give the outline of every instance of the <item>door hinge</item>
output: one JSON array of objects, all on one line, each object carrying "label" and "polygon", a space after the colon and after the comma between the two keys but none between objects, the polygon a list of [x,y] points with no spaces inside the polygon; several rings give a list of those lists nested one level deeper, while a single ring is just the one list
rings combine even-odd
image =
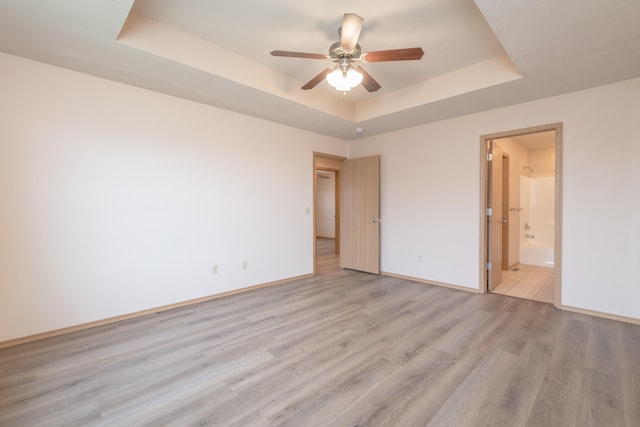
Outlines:
[{"label": "door hinge", "polygon": [[486,265],[486,269],[489,271],[493,270],[492,269],[492,265],[489,261]]},{"label": "door hinge", "polygon": [[487,156],[487,161],[491,161],[493,160],[493,156],[492,153],[488,153]]},{"label": "door hinge", "polygon": [[492,216],[492,208],[487,208],[487,216]]}]

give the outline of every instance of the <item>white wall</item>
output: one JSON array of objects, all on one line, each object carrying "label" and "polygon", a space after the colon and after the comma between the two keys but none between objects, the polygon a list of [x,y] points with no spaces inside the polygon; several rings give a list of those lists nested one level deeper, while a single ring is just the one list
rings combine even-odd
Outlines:
[{"label": "white wall", "polygon": [[[347,156],[345,142],[0,53],[0,118],[0,341],[25,336],[312,272],[312,218],[304,209],[313,206],[312,151]],[[479,135],[562,121],[564,125],[563,305],[640,319],[640,126],[640,78],[630,81],[366,138],[351,143],[351,157],[381,154],[382,230],[382,270],[478,289],[479,285]],[[211,275],[212,264],[219,264],[219,275]],[[242,260],[248,260],[248,270],[241,270]]]},{"label": "white wall", "polygon": [[[475,114],[353,141],[350,148],[350,157],[381,154],[381,266],[383,271],[479,289],[479,250],[480,220],[479,170],[480,136],[500,132],[559,122],[564,122],[563,196],[562,305],[633,318],[640,319],[640,133],[640,78],[629,81]],[[423,253],[423,262],[417,259]]]},{"label": "white wall", "polygon": [[[313,273],[313,221],[304,209],[313,207],[313,151],[346,156],[346,142],[8,55],[0,53],[0,118],[0,341],[71,326],[254,285]],[[214,263],[220,268],[217,275],[211,274]],[[243,259],[247,261],[247,271],[241,268]]]}]

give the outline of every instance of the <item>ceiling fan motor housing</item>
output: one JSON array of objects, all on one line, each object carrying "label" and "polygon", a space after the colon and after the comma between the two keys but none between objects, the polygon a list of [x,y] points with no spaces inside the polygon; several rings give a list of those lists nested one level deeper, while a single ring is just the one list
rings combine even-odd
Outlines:
[{"label": "ceiling fan motor housing", "polygon": [[329,50],[329,55],[333,60],[337,60],[341,58],[359,58],[361,55],[361,47],[358,43],[355,48],[355,49],[348,51],[342,47],[340,42],[335,42],[337,43],[332,44]]},{"label": "ceiling fan motor housing", "polygon": [[[329,55],[325,55],[314,53],[283,51],[275,50],[271,52],[271,56],[277,56],[316,59],[330,59],[334,64],[325,69],[300,88],[306,90],[313,88],[326,78],[333,87],[340,90],[350,90],[361,83],[368,92],[375,92],[381,88],[380,84],[373,79],[364,69],[354,64],[357,60],[363,63],[370,62],[383,62],[413,60],[420,60],[424,53],[422,48],[414,48],[396,49],[363,53],[360,45],[357,43],[364,20],[356,14],[350,13],[345,13],[343,19],[343,26],[339,28],[338,33],[340,41],[333,43],[329,49]],[[344,28],[347,34],[342,34]],[[331,82],[330,77],[336,81]]]}]

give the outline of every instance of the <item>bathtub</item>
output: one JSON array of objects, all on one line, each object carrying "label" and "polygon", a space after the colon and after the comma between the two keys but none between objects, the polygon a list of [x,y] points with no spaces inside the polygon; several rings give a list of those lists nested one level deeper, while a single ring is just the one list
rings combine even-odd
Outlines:
[{"label": "bathtub", "polygon": [[554,267],[554,248],[552,244],[541,242],[529,241],[520,247],[520,263],[523,264],[541,266],[550,267]]}]

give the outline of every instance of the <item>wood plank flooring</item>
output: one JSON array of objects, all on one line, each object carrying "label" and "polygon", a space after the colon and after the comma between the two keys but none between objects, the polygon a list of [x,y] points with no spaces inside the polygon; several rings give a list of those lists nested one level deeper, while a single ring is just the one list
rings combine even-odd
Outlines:
[{"label": "wood plank flooring", "polygon": [[553,309],[552,305],[492,294],[481,295],[336,268],[336,256],[319,256],[317,276],[145,317],[0,350],[0,426],[454,426],[640,426],[640,327]]}]

